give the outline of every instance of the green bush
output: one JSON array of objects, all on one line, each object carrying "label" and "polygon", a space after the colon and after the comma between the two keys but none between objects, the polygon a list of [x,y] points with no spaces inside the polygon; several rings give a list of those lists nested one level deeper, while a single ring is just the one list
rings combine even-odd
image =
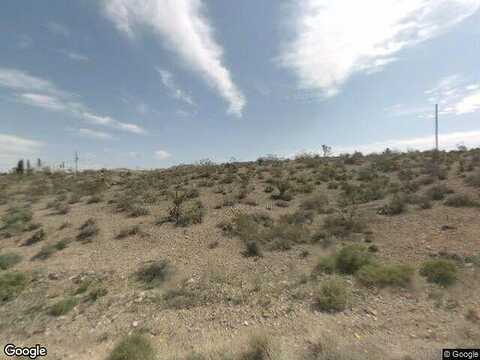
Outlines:
[{"label": "green bush", "polygon": [[318,261],[312,272],[312,275],[316,275],[325,273],[326,274],[333,274],[336,270],[336,260],[335,256],[328,256],[324,257],[321,257]]},{"label": "green bush", "polygon": [[369,264],[360,268],[356,275],[359,281],[363,284],[369,286],[385,287],[389,286],[394,287],[408,287],[411,283],[415,269],[407,265],[389,265]]},{"label": "green bush", "polygon": [[440,259],[436,259],[425,262],[420,270],[420,274],[426,278],[428,282],[438,284],[442,286],[449,286],[455,283],[457,279],[457,275],[458,271],[456,264],[450,260]]},{"label": "green bush", "polygon": [[300,204],[300,208],[304,210],[311,211],[315,211],[319,213],[325,213],[327,209],[329,202],[328,196],[319,193],[311,196],[306,199]]},{"label": "green bush", "polygon": [[54,316],[56,317],[65,315],[71,311],[78,303],[78,299],[74,297],[68,297],[66,298],[61,300],[56,303],[50,307],[49,312],[48,310],[49,315]]},{"label": "green bush", "polygon": [[346,274],[353,274],[357,272],[363,265],[371,264],[373,260],[372,256],[364,246],[357,244],[352,244],[354,245],[349,245],[341,249],[336,256],[335,262],[335,266],[337,270],[341,273]]},{"label": "green bush", "polygon": [[120,341],[115,347],[111,353],[106,360],[153,360],[157,359],[156,352],[151,343],[144,335],[138,334],[133,334],[127,336]]},{"label": "green bush", "polygon": [[340,237],[346,237],[353,233],[360,233],[365,230],[366,226],[365,222],[361,218],[357,216],[348,216],[344,214],[330,214],[325,218],[324,225],[324,229],[327,234],[331,236]]},{"label": "green bush", "polygon": [[406,207],[406,201],[404,196],[401,196],[397,194],[395,194],[386,205],[379,210],[379,213],[385,215],[391,215],[389,216],[397,215],[403,213]]},{"label": "green bush", "polygon": [[314,307],[322,311],[329,312],[339,312],[345,310],[348,304],[349,300],[349,293],[345,284],[342,280],[335,278],[326,281],[322,283],[320,287],[314,296]]},{"label": "green bush", "polygon": [[25,289],[27,285],[28,279],[26,275],[22,273],[18,272],[7,272],[0,275],[0,303],[9,301],[13,299]]},{"label": "green bush", "polygon": [[6,253],[1,255],[0,256],[0,270],[6,270],[14,266],[22,260],[22,258],[20,255],[13,253]]}]

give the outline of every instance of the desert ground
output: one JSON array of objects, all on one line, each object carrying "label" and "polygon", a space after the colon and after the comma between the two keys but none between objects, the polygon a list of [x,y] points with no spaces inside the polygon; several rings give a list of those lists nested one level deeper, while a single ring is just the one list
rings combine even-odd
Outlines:
[{"label": "desert ground", "polygon": [[480,338],[480,150],[462,150],[446,152],[386,152],[367,156],[359,153],[334,157],[304,154],[288,161],[270,156],[253,161],[216,164],[206,160],[196,164],[151,171],[109,170],[70,173],[45,170],[0,175],[0,345],[11,343],[20,346],[44,345],[49,350],[46,359],[113,360],[184,360],[219,359],[252,360],[274,359],[323,360],[383,359],[388,360],[439,359],[442,347],[479,347]]}]

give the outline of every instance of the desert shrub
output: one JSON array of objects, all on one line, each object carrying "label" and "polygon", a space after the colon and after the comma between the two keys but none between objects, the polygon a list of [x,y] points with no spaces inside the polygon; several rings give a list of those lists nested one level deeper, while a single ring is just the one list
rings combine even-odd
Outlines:
[{"label": "desert shrub", "polygon": [[335,266],[337,270],[341,273],[346,274],[353,274],[357,272],[361,267],[372,263],[373,259],[372,256],[364,246],[357,244],[353,244],[343,247],[337,254],[335,260]]},{"label": "desert shrub", "polygon": [[296,224],[292,224],[278,223],[271,227],[264,230],[261,239],[266,243],[271,250],[288,250],[295,244],[300,244],[308,242],[310,239],[310,232],[305,226]]},{"label": "desert shrub", "polygon": [[318,290],[314,293],[314,307],[321,311],[334,313],[336,312],[340,312],[346,309],[349,301],[349,294],[346,286],[344,282],[340,279],[336,278],[332,278],[323,282]]},{"label": "desert shrub", "polygon": [[480,171],[477,171],[477,172],[473,174],[468,176],[465,180],[466,184],[473,187],[480,188]]},{"label": "desert shrub", "polygon": [[257,241],[253,240],[252,240],[245,242],[245,250],[241,253],[246,257],[261,257],[262,255],[262,253]]},{"label": "desert shrub", "polygon": [[56,317],[65,315],[71,311],[78,303],[79,302],[77,298],[73,297],[68,297],[66,298],[61,300],[57,302],[50,307],[48,311],[48,314]]},{"label": "desert shrub", "polygon": [[279,200],[290,201],[292,198],[291,192],[292,188],[291,184],[287,181],[282,179],[283,180],[279,180],[275,181],[274,185],[276,188],[278,192],[271,195],[271,198],[275,200]]},{"label": "desert shrub", "polygon": [[116,237],[117,239],[121,239],[132,236],[138,235],[142,235],[143,234],[143,230],[142,232],[140,225],[132,225],[134,226],[130,226],[121,230]]},{"label": "desert shrub", "polygon": [[457,279],[457,275],[458,271],[455,262],[450,260],[440,259],[436,259],[425,262],[420,270],[420,275],[426,277],[427,281],[431,283],[435,283],[442,286],[449,286],[455,283]]},{"label": "desert shrub", "polygon": [[403,213],[406,207],[406,201],[405,197],[398,194],[395,194],[386,205],[379,209],[379,213],[383,215],[387,215],[391,216],[396,215]]},{"label": "desert shrub", "polygon": [[436,201],[443,200],[447,194],[449,194],[453,193],[453,191],[443,184],[438,184],[440,185],[435,185],[429,188],[426,192],[426,196],[431,200]]},{"label": "desert shrub", "polygon": [[329,214],[325,219],[323,228],[326,233],[330,236],[341,237],[346,237],[353,233],[360,233],[364,231],[366,227],[366,225],[362,218],[356,215],[352,214],[351,216],[344,214]]},{"label": "desert shrub", "polygon": [[32,260],[45,260],[49,258],[56,252],[65,249],[70,241],[69,239],[64,239],[52,244],[47,245],[43,247],[42,247],[38,253],[32,257]]},{"label": "desert shrub", "polygon": [[137,280],[143,283],[149,288],[153,288],[158,286],[162,284],[170,275],[172,271],[171,267],[167,260],[160,260],[151,262],[142,266],[135,274]]},{"label": "desert shrub", "polygon": [[444,205],[452,207],[475,207],[480,206],[479,202],[472,199],[466,194],[455,194],[448,196],[444,202]]},{"label": "desert shrub", "polygon": [[103,198],[99,195],[93,195],[89,197],[86,202],[88,204],[94,204],[99,203],[103,201]]},{"label": "desert shrub", "polygon": [[272,359],[271,352],[270,343],[267,337],[263,335],[258,334],[251,337],[249,341],[248,348],[247,350],[239,354],[237,357],[238,360],[268,360]]},{"label": "desert shrub", "polygon": [[285,214],[280,217],[279,222],[283,223],[299,225],[304,224],[309,224],[313,222],[314,218],[315,215],[313,211],[309,210],[299,210],[295,212],[290,214]]},{"label": "desert shrub", "polygon": [[264,192],[267,193],[272,193],[275,189],[272,185],[268,185],[264,188]]},{"label": "desert shrub", "polygon": [[22,258],[19,254],[13,253],[7,253],[0,255],[0,270],[6,270],[14,266],[19,263],[22,259]]},{"label": "desert shrub", "polygon": [[135,333],[127,336],[122,339],[114,348],[110,354],[107,358],[107,360],[153,360],[157,359],[156,352],[151,343],[144,335],[138,334]]},{"label": "desert shrub", "polygon": [[324,274],[333,274],[336,270],[336,260],[335,256],[324,256],[319,259],[317,263],[312,272],[312,275],[317,276],[315,275]]},{"label": "desert shrub", "polygon": [[79,232],[76,238],[79,241],[84,242],[88,242],[92,241],[93,238],[98,235],[99,231],[99,229],[95,219],[91,218],[89,218],[86,222],[81,225],[79,229]]},{"label": "desert shrub", "polygon": [[108,290],[105,287],[101,286],[97,286],[89,292],[87,296],[87,300],[93,302],[97,301],[98,299],[107,295],[108,294]]},{"label": "desert shrub", "polygon": [[341,349],[336,342],[329,338],[324,337],[314,342],[310,342],[307,347],[305,351],[302,355],[301,360],[365,360],[368,358],[358,353],[354,353],[349,349]]},{"label": "desert shrub", "polygon": [[23,207],[12,207],[7,210],[6,214],[2,218],[2,225],[1,230],[6,230],[10,232],[16,233],[30,230],[29,225],[33,217],[33,213],[29,208]]},{"label": "desert shrub", "polygon": [[176,225],[179,226],[188,226],[194,224],[198,224],[202,223],[205,212],[204,206],[201,201],[197,200],[190,204],[183,212],[177,220]]},{"label": "desert shrub", "polygon": [[28,280],[27,276],[25,274],[18,272],[6,272],[0,274],[0,303],[5,302],[12,300],[16,297],[26,288]]},{"label": "desert shrub", "polygon": [[57,215],[65,215],[69,213],[70,211],[70,207],[68,204],[60,202],[59,202],[55,204],[54,209],[54,214]]},{"label": "desert shrub", "polygon": [[81,199],[81,195],[78,193],[72,193],[68,201],[69,204],[74,204],[78,203]]},{"label": "desert shrub", "polygon": [[44,240],[46,236],[46,234],[44,230],[42,229],[40,229],[29,237],[24,243],[25,246],[30,246]]},{"label": "desert shrub", "polygon": [[306,199],[300,204],[300,208],[304,210],[311,211],[315,211],[319,213],[325,213],[327,207],[329,203],[328,197],[326,195],[322,194],[316,194],[311,196]]},{"label": "desert shrub", "polygon": [[139,217],[149,215],[150,212],[149,209],[144,206],[137,204],[133,205],[132,205],[129,211],[128,215],[131,217]]},{"label": "desert shrub", "polygon": [[367,264],[359,269],[356,274],[359,281],[363,284],[369,286],[385,287],[389,286],[394,287],[408,287],[411,283],[415,269],[407,265],[391,265]]}]

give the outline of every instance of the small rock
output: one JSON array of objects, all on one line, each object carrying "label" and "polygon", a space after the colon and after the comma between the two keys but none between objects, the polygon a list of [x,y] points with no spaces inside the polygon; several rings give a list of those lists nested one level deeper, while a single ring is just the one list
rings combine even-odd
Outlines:
[{"label": "small rock", "polygon": [[60,277],[58,273],[50,273],[48,276],[49,279],[52,280],[58,280]]},{"label": "small rock", "polygon": [[138,321],[134,321],[132,324],[133,327],[136,328],[138,327],[139,323]]}]

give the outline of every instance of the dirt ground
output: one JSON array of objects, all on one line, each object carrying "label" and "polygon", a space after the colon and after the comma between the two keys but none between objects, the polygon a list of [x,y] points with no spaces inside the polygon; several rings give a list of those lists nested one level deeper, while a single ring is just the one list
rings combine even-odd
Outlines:
[{"label": "dirt ground", "polygon": [[[416,270],[409,288],[361,286],[353,275],[342,275],[352,293],[351,301],[345,310],[328,314],[312,307],[314,289],[330,274],[311,280],[310,275],[320,256],[326,256],[350,242],[364,242],[364,234],[337,239],[333,247],[326,248],[310,242],[296,244],[286,251],[265,250],[262,257],[245,257],[243,241],[234,236],[228,236],[217,225],[244,214],[262,211],[274,219],[294,211],[312,194],[297,192],[287,207],[281,207],[264,191],[272,164],[252,164],[244,166],[256,169],[265,168],[264,178],[258,171],[250,178],[248,199],[254,199],[256,206],[240,200],[231,206],[218,206],[229,193],[235,193],[240,186],[238,182],[222,185],[227,195],[214,191],[218,185],[200,188],[198,179],[189,181],[189,186],[198,188],[205,212],[201,223],[183,227],[170,223],[156,225],[156,219],[166,215],[171,202],[167,196],[145,205],[148,215],[133,217],[115,210],[114,203],[120,193],[129,192],[129,179],[145,175],[131,171],[128,176],[113,172],[106,173],[110,183],[100,191],[102,202],[89,204],[85,195],[69,206],[69,213],[58,215],[47,205],[58,197],[53,188],[43,195],[32,193],[31,180],[13,181],[10,174],[2,177],[6,199],[0,207],[1,218],[14,203],[30,203],[34,222],[40,224],[46,235],[45,239],[30,246],[21,246],[37,230],[25,231],[0,239],[0,254],[13,253],[20,254],[23,259],[10,270],[30,274],[29,285],[14,299],[0,303],[0,344],[32,345],[41,344],[48,348],[48,359],[72,359],[87,360],[106,359],[118,341],[127,334],[139,331],[150,339],[161,359],[183,359],[193,352],[210,356],[216,353],[237,352],[246,347],[251,335],[260,332],[268,335],[276,359],[299,359],[309,342],[322,337],[332,337],[344,353],[353,352],[365,359],[440,359],[440,349],[448,347],[480,345],[480,321],[472,321],[466,314],[480,314],[480,266],[467,262],[459,266],[458,282],[446,288],[428,282],[417,272],[423,262],[440,253],[449,253],[461,258],[480,254],[480,211],[478,207],[447,207],[440,201],[433,201],[430,209],[420,209],[410,203],[402,213],[392,216],[380,215],[377,210],[388,201],[389,197],[360,204],[358,210],[366,220],[372,242],[379,249],[374,255],[382,262],[412,265]],[[84,279],[94,279],[107,293],[94,301],[86,301],[80,294],[78,303],[70,312],[60,316],[49,315],[48,308],[68,294],[74,294]],[[166,308],[161,299],[164,292],[183,282],[200,289],[203,299],[190,308]],[[161,286],[147,288],[134,279],[133,275],[146,261],[168,260],[172,273]],[[65,239],[76,239],[81,225],[90,218],[95,218],[99,231],[91,242],[70,241],[66,248],[43,260],[31,260],[43,246]],[[465,193],[476,199],[480,193],[477,188],[466,185],[454,162],[449,168],[447,179],[435,181],[446,185],[456,193]],[[311,170],[298,160],[286,162],[284,176],[309,175]],[[313,193],[324,193],[335,200],[342,191],[328,188],[329,181],[313,184]],[[138,224],[143,232],[122,238],[116,238],[122,229]],[[346,165],[347,173],[354,173],[374,160],[364,159],[360,165]],[[327,214],[319,214],[308,227],[321,227]],[[52,175],[34,174],[35,181]],[[391,171],[386,175],[395,179],[399,171]],[[97,177],[99,173],[89,173],[79,177]],[[195,167],[185,173],[195,174]],[[240,174],[244,165],[237,164]]]}]

